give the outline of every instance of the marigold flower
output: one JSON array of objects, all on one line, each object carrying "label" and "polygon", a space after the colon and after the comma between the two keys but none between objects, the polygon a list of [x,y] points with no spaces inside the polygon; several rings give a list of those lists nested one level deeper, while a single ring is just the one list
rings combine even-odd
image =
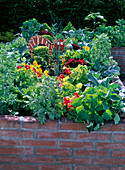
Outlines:
[{"label": "marigold flower", "polygon": [[23,67],[20,65],[18,65],[17,68],[20,69]]},{"label": "marigold flower", "polygon": [[25,65],[26,70],[30,69],[30,66],[29,65]]}]

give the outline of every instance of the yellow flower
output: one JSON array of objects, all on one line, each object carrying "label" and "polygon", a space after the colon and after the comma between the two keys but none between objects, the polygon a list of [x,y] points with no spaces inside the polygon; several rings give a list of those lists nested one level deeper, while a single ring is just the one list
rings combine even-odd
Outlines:
[{"label": "yellow flower", "polygon": [[25,63],[22,63],[22,66],[25,66]]},{"label": "yellow flower", "polygon": [[84,46],[82,47],[86,50],[90,50],[90,47],[86,46],[84,48]]},{"label": "yellow flower", "polygon": [[31,71],[33,68],[33,66],[31,64],[30,67]]},{"label": "yellow flower", "polygon": [[60,54],[60,59],[62,59],[62,56]]},{"label": "yellow flower", "polygon": [[62,65],[64,65],[66,60],[65,61],[65,57],[62,61]]},{"label": "yellow flower", "polygon": [[50,76],[47,74],[50,72],[47,70],[45,70],[44,73],[46,76]]},{"label": "yellow flower", "polygon": [[65,51],[68,53],[69,56],[70,50]]},{"label": "yellow flower", "polygon": [[36,60],[34,60],[33,63],[36,67],[38,64]]},{"label": "yellow flower", "polygon": [[37,65],[38,68],[42,67],[40,66],[42,65]]},{"label": "yellow flower", "polygon": [[39,67],[38,71],[41,75],[42,72],[42,69],[40,68]]}]

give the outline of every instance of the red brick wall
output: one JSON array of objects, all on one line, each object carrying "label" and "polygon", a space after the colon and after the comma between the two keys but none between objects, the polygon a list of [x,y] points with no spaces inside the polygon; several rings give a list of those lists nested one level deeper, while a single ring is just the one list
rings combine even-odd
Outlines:
[{"label": "red brick wall", "polygon": [[122,72],[125,76],[125,47],[117,48],[119,47],[114,47],[112,48],[111,49],[111,54],[116,61],[117,61],[119,66],[121,69],[121,74]]},{"label": "red brick wall", "polygon": [[0,116],[0,170],[125,170],[125,121],[123,121],[118,125],[114,125],[111,123],[104,125],[99,131],[91,133],[87,133],[86,129],[84,124],[80,123],[75,123],[72,121],[68,121],[63,119],[61,122],[56,120],[52,121],[48,119],[45,125],[41,125],[35,118],[29,117],[22,119],[21,117],[5,116]]}]

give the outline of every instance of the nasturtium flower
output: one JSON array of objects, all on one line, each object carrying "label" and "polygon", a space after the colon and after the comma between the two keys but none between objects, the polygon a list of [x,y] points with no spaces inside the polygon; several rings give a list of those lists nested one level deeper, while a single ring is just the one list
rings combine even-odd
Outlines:
[{"label": "nasturtium flower", "polygon": [[82,47],[86,50],[90,50],[90,47],[86,46],[84,48],[84,46]]},{"label": "nasturtium flower", "polygon": [[35,74],[36,72],[36,70],[33,66],[33,70]]},{"label": "nasturtium flower", "polygon": [[44,73],[46,76],[50,76],[47,74],[50,72],[47,70],[45,70]]},{"label": "nasturtium flower", "polygon": [[23,66],[27,65],[24,63],[26,62],[22,63],[22,67]]},{"label": "nasturtium flower", "polygon": [[67,75],[71,74],[70,68],[67,68],[66,67],[65,72]]},{"label": "nasturtium flower", "polygon": [[62,59],[62,65],[64,65],[66,60],[64,59],[66,58]]},{"label": "nasturtium flower", "polygon": [[76,92],[74,92],[75,97],[73,98],[78,98],[79,96],[80,95]]},{"label": "nasturtium flower", "polygon": [[17,68],[20,69],[23,67],[20,65],[18,65]]},{"label": "nasturtium flower", "polygon": [[42,72],[42,69],[40,68],[39,67],[38,71],[41,75]]},{"label": "nasturtium flower", "polygon": [[37,66],[38,64],[36,60],[34,60],[33,63],[33,65]]},{"label": "nasturtium flower", "polygon": [[38,72],[37,71],[36,75],[39,79],[41,76],[42,75]]},{"label": "nasturtium flower", "polygon": [[29,65],[25,65],[26,70],[30,69],[30,66]]}]

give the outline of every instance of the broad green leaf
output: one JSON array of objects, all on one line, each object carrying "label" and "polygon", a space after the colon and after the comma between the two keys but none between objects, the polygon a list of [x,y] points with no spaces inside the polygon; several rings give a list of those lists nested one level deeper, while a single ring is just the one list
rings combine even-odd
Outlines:
[{"label": "broad green leaf", "polygon": [[100,129],[100,124],[97,124],[94,128],[95,131]]},{"label": "broad green leaf", "polygon": [[102,116],[106,121],[107,119],[107,121],[112,119],[112,114],[111,109],[110,111],[109,109],[105,111]]},{"label": "broad green leaf", "polygon": [[110,95],[111,102],[112,101],[118,101],[122,98],[116,94],[114,94]]},{"label": "broad green leaf", "polygon": [[87,76],[88,80],[93,82],[97,87],[99,84],[98,80],[94,77],[92,73],[90,72]]},{"label": "broad green leaf", "polygon": [[82,99],[80,98],[75,98],[74,100],[73,98],[72,105],[76,107],[83,105],[82,104]]},{"label": "broad green leaf", "polygon": [[82,120],[87,120],[85,121],[89,120],[89,112],[87,112],[84,108],[84,106],[80,105],[82,106],[77,107],[76,110],[78,114],[78,117]]},{"label": "broad green leaf", "polygon": [[115,124],[118,124],[120,120],[120,118],[118,114],[115,114],[114,120]]}]

